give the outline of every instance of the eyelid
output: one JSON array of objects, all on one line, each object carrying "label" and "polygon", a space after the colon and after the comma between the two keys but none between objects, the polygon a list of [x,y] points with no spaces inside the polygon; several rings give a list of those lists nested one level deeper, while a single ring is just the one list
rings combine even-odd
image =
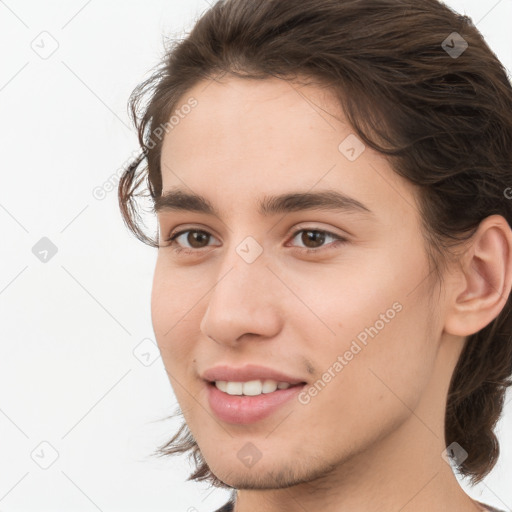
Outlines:
[{"label": "eyelid", "polygon": [[305,231],[318,231],[323,233],[328,234],[341,239],[348,239],[348,233],[344,232],[341,234],[336,232],[333,228],[327,227],[321,227],[320,225],[313,223],[313,225],[306,223],[300,223],[295,225],[287,232],[286,236],[287,238],[296,236],[298,232]]},{"label": "eyelid", "polygon": [[[171,242],[175,240],[179,237],[189,232],[199,232],[207,234],[209,237],[217,239],[218,238],[209,231],[205,229],[189,228],[185,228],[170,234],[166,241]],[[207,246],[199,249],[193,248],[185,247],[182,249],[198,252],[212,246]]]},{"label": "eyelid", "polygon": [[348,237],[340,235],[332,231],[316,226],[294,227],[293,232],[287,237],[292,241],[300,232],[310,231],[323,233],[326,236],[334,239],[335,240],[317,248],[300,247],[296,246],[290,246],[300,253],[307,254],[313,254],[317,253],[319,255],[330,250],[338,248],[340,244],[348,243]]},{"label": "eyelid", "polygon": [[[292,246],[293,247],[301,252],[318,253],[325,251],[338,246],[341,243],[348,242],[348,237],[345,235],[341,235],[334,232],[327,228],[323,228],[317,225],[302,225],[300,224],[295,226],[286,233],[286,239],[291,241],[300,233],[304,231],[311,231],[320,232],[335,239],[334,241],[318,248],[312,248]],[[199,227],[198,225],[190,226],[185,225],[176,230],[172,230],[170,234],[163,240],[171,246],[174,245],[176,239],[180,236],[188,232],[202,232],[213,238],[218,238],[211,233],[209,229]],[[187,253],[200,253],[205,249],[213,246],[209,245],[201,248],[179,247],[176,251],[184,251]]]},{"label": "eyelid", "polygon": [[[204,232],[216,238],[219,238],[214,234],[212,234],[211,228],[203,227],[199,224],[188,225],[187,224],[181,225],[177,228],[170,230],[170,233],[162,240],[169,241],[169,239],[182,234],[189,231],[199,231]],[[169,231],[164,231],[167,232]]]}]

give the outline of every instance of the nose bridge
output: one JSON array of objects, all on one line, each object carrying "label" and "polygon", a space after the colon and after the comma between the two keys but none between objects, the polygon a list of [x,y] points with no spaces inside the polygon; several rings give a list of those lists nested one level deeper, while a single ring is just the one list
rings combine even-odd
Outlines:
[{"label": "nose bridge", "polygon": [[201,322],[201,332],[219,342],[229,343],[235,341],[241,336],[246,333],[258,334],[264,336],[273,336],[279,327],[280,318],[279,311],[279,304],[276,303],[275,290],[271,291],[275,285],[275,278],[266,266],[267,262],[262,246],[253,237],[248,237],[230,249],[219,268],[218,277],[209,296],[208,305]]}]

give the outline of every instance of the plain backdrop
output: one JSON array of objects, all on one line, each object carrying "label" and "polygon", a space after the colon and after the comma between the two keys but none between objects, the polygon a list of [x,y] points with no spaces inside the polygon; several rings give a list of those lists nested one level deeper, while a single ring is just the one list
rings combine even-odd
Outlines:
[{"label": "plain backdrop", "polygon": [[[127,100],[134,87],[146,77],[162,56],[164,38],[184,35],[209,5],[205,0],[79,0],[57,1],[0,0],[0,227],[1,231],[0,290],[0,511],[187,511],[210,512],[227,500],[228,492],[185,480],[191,468],[186,458],[156,459],[148,454],[173,433],[179,423],[163,419],[175,409],[176,401],[155,344],[150,317],[150,295],[156,251],[135,239],[125,228],[118,209],[115,188],[109,185],[138,146],[126,109]],[[505,66],[512,70],[512,0],[450,0],[448,5],[470,16]],[[512,506],[512,401],[509,393],[505,414],[498,427],[502,453],[499,464],[485,482],[472,489],[460,482],[471,496],[509,511]]]}]

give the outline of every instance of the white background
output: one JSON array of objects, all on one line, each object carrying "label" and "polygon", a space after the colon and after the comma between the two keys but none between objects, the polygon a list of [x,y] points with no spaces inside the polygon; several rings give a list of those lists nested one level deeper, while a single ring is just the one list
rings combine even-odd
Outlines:
[{"label": "white background", "polygon": [[[0,0],[0,146],[1,150],[0,223],[1,234],[0,289],[1,355],[0,360],[0,511],[212,511],[227,500],[228,492],[185,481],[190,469],[186,458],[155,459],[148,454],[174,432],[179,422],[159,421],[175,409],[176,402],[156,348],[150,318],[150,290],[156,251],[135,239],[122,224],[115,191],[104,186],[137,148],[135,132],[129,121],[126,106],[129,95],[161,57],[164,36],[181,36],[208,6],[205,0],[100,1],[96,0],[50,1]],[[507,69],[512,69],[512,0],[451,0],[447,4],[470,16]],[[506,413],[499,426],[502,454],[499,464],[485,482],[472,490],[462,483],[469,495],[506,510],[512,508],[512,488],[506,484],[512,473],[512,401],[509,393]],[[44,236],[57,247],[57,252],[46,264],[37,259],[31,249]],[[45,37],[45,49],[58,44],[58,49],[45,60],[32,49]],[[156,359],[148,367],[135,356],[149,351]],[[97,186],[106,192],[101,201],[92,195]],[[40,466],[51,463],[53,454],[59,457],[46,470]]]}]

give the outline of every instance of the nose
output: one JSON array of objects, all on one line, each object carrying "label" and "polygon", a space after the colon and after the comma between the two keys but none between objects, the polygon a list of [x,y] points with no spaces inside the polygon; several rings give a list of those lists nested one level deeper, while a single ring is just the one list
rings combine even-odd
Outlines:
[{"label": "nose", "polygon": [[201,332],[218,343],[236,347],[242,339],[258,337],[265,338],[274,337],[281,329],[284,316],[281,309],[283,302],[281,296],[283,292],[283,286],[273,273],[267,266],[266,259],[262,256],[252,263],[247,263],[233,250],[231,256],[225,259],[217,276],[217,280],[209,296],[208,305],[200,325]]}]

